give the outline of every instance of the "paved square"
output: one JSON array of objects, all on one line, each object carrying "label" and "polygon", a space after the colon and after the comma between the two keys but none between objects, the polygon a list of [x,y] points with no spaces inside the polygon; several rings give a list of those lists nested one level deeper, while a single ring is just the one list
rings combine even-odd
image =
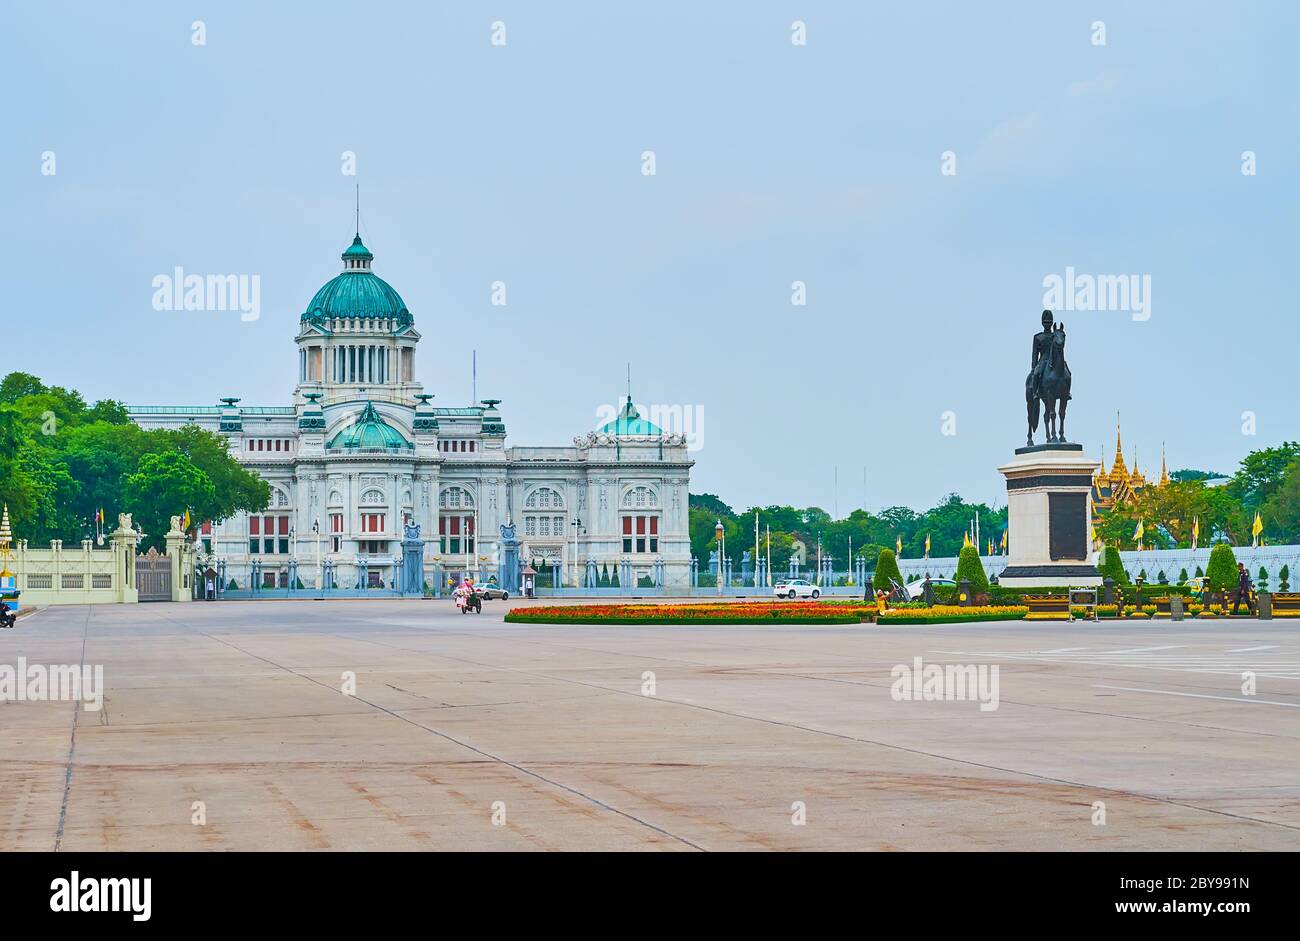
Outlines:
[{"label": "paved square", "polygon": [[[1134,626],[1018,622],[944,627],[558,627],[503,624],[505,604],[491,601],[482,616],[458,616],[448,601],[272,601],[49,608],[0,633],[0,664],[103,664],[105,708],[95,713],[68,702],[0,703],[0,850],[276,849],[709,849],[972,850],[995,849],[1300,849],[1300,624],[1284,622],[1163,622]],[[999,665],[1000,707],[984,713],[973,701],[899,702],[891,698],[891,668],[920,656],[926,663]],[[1257,695],[1242,695],[1243,670],[1256,673]],[[356,675],[356,696],[340,693],[346,672]],[[1092,824],[1098,801],[1105,804],[1105,826]],[[207,825],[191,823],[201,801]],[[792,823],[800,801],[807,821]]]}]

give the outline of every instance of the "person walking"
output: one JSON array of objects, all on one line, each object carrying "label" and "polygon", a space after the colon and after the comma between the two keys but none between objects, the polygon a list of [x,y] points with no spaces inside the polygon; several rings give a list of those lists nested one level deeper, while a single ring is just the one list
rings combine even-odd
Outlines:
[{"label": "person walking", "polygon": [[1243,563],[1238,562],[1238,582],[1234,600],[1232,614],[1236,615],[1241,602],[1245,601],[1248,615],[1253,613],[1251,594],[1252,583],[1248,572]]}]

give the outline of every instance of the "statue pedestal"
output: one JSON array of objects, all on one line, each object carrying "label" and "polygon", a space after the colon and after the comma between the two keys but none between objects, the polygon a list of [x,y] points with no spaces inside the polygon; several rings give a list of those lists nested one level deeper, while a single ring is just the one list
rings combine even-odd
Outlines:
[{"label": "statue pedestal", "polygon": [[1101,463],[1085,456],[1081,445],[1064,443],[1020,448],[1010,462],[998,468],[1008,483],[1008,564],[999,577],[999,584],[1010,587],[1025,588],[1056,586],[1101,586],[1102,578],[1096,569],[1090,536],[1092,479]]}]

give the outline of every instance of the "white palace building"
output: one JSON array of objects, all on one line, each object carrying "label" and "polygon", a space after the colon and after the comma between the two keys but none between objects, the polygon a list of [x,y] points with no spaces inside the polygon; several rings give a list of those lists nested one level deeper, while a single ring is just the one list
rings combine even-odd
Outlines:
[{"label": "white palace building", "polygon": [[503,526],[512,524],[521,563],[560,568],[563,585],[594,586],[602,574],[620,572],[620,585],[689,585],[688,483],[691,464],[684,435],[666,433],[640,416],[629,398],[614,420],[562,447],[510,447],[498,399],[459,408],[435,408],[416,376],[416,353],[421,336],[400,294],[371,270],[373,257],[358,235],[342,255],[344,270],[318,290],[302,314],[296,340],[298,381],[291,406],[249,407],[230,397],[217,406],[130,406],[129,416],[143,428],[201,426],[226,437],[232,454],[271,485],[270,504],[264,511],[201,525],[199,549],[244,590],[250,577],[261,587],[317,587],[318,577],[342,590],[396,585],[404,541],[419,527],[425,581],[432,585],[470,573],[481,579],[496,575],[502,562]]}]

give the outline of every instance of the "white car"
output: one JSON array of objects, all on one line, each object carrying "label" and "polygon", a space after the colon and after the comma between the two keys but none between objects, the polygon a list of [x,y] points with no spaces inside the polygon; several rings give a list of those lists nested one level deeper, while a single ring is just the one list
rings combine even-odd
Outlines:
[{"label": "white car", "polygon": [[804,579],[787,579],[776,584],[774,588],[774,596],[792,599],[799,597],[805,597],[815,599],[820,598],[820,589],[815,585]]},{"label": "white car", "polygon": [[[910,583],[905,586],[910,600],[916,600],[922,597],[924,590],[924,578]],[[956,587],[956,582],[950,579],[933,578],[929,581],[932,587],[939,587],[943,586]]]}]

